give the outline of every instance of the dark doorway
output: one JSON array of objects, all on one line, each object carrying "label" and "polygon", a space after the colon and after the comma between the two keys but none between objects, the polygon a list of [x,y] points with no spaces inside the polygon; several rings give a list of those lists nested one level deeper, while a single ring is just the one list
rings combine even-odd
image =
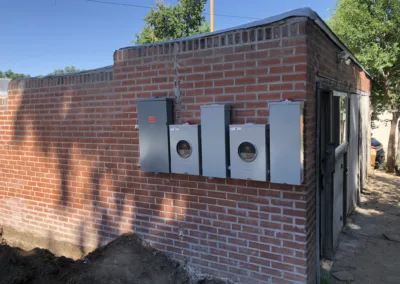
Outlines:
[{"label": "dark doorway", "polygon": [[349,136],[349,102],[348,95],[344,93],[327,90],[319,90],[319,111],[320,115],[319,132],[319,168],[320,178],[319,176],[320,224],[320,242],[321,256],[328,259],[332,259],[340,234],[345,223],[346,211],[347,181],[348,138]]}]

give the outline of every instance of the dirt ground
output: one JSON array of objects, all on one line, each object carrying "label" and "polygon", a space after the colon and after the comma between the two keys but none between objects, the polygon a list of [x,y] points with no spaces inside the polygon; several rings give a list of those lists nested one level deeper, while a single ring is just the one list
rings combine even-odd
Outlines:
[{"label": "dirt ground", "polygon": [[[355,214],[352,215],[341,237],[341,241],[339,245],[331,271],[331,275],[337,272],[344,272],[354,280],[345,282],[368,284],[368,283],[375,284],[396,284],[400,283],[400,177],[393,176],[380,171],[376,171],[369,177],[369,183],[364,194],[361,195],[361,206],[357,208]],[[331,276],[330,283],[344,283]]]},{"label": "dirt ground", "polygon": [[172,261],[160,252],[143,245],[141,240],[133,234],[125,234],[107,245],[96,250],[80,260],[76,261],[63,257],[55,257],[50,251],[36,248],[30,251],[26,251],[8,246],[4,241],[0,245],[0,284],[25,284],[30,283],[34,284],[61,283],[69,284],[86,283],[115,284],[119,283],[150,284],[222,284],[226,281],[209,279],[204,277],[194,280],[184,268],[176,262]]}]

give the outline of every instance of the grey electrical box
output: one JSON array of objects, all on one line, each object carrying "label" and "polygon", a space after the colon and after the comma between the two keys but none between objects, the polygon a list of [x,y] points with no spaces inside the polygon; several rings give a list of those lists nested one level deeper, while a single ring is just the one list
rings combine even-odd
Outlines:
[{"label": "grey electrical box", "polygon": [[269,119],[270,125],[270,170],[271,182],[278,183],[298,185],[302,184],[304,177],[304,164],[303,119],[303,102],[294,102],[286,101],[284,102],[270,103],[270,115]]},{"label": "grey electrical box", "polygon": [[245,124],[243,125],[230,125],[230,142],[231,178],[252,180],[263,181],[267,181],[267,126],[258,124]]},{"label": "grey electrical box", "polygon": [[201,164],[200,141],[200,125],[169,125],[170,133],[170,141],[171,163],[171,172],[175,173],[197,175],[201,175]]},{"label": "grey electrical box", "polygon": [[172,99],[166,98],[151,98],[151,99],[138,100],[138,116],[139,136],[140,158],[140,167],[145,172],[149,172],[170,173],[169,131],[168,126],[173,123],[173,108]]},{"label": "grey electrical box", "polygon": [[224,178],[228,177],[229,155],[229,126],[231,115],[231,106],[226,104],[215,104],[213,105],[201,106],[201,123],[202,167],[202,174],[209,177]]}]

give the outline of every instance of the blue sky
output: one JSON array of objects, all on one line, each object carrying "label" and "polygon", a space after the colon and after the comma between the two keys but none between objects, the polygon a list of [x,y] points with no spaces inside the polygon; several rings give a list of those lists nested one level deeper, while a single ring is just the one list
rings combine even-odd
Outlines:
[{"label": "blue sky", "polygon": [[[131,41],[136,32],[140,32],[144,24],[143,19],[148,11],[147,9],[96,3],[83,0],[0,0],[0,70],[12,69],[14,72],[30,74],[31,76],[44,75],[61,68],[72,65],[82,69],[91,69],[113,64],[113,50],[132,45]],[[309,7],[316,11],[323,19],[327,19],[329,15],[328,9],[333,7],[337,0],[215,0],[215,13],[260,18],[264,18],[301,7]],[[215,30],[231,27],[251,21],[246,19],[215,16]],[[104,0],[106,1],[149,6],[153,6],[156,0]],[[169,4],[175,4],[178,0],[163,0]],[[210,16],[206,15],[207,21]],[[207,13],[209,8],[207,3]]]}]

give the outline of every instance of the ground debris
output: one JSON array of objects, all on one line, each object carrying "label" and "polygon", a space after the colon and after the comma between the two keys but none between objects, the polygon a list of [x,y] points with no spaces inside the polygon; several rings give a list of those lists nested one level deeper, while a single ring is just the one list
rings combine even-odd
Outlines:
[{"label": "ground debris", "polygon": [[354,277],[350,272],[346,270],[342,270],[342,271],[333,272],[331,275],[337,279],[337,280],[346,282],[350,281],[354,281]]},{"label": "ground debris", "polygon": [[5,239],[3,237],[3,229],[4,228],[0,227],[0,245],[6,245],[7,244]]},{"label": "ground debris", "polygon": [[372,193],[368,195],[361,195],[361,206],[356,208],[353,215],[348,218],[348,223],[345,229],[345,233],[341,235],[339,244],[335,253],[334,262],[331,272],[332,274],[331,283],[339,284],[343,282],[334,277],[334,273],[346,271],[352,274],[354,284],[374,283],[396,284],[400,283],[400,232],[400,216],[399,212],[400,204],[400,178],[380,171],[375,171],[369,178],[368,191]]},{"label": "ground debris", "polygon": [[395,242],[400,243],[400,234],[383,234],[383,237],[387,240]]},{"label": "ground debris", "polygon": [[[24,251],[18,248],[13,248],[7,245],[0,245],[0,284],[48,284],[52,283],[73,284],[83,283],[114,284],[124,283],[145,284],[188,284],[193,282],[186,268],[171,260],[162,253],[146,245],[135,234],[125,234],[105,246],[101,247],[79,260],[75,261],[65,257],[56,257],[48,250],[36,248],[30,251]],[[226,282],[213,279],[204,279],[201,284],[221,284]]]}]

